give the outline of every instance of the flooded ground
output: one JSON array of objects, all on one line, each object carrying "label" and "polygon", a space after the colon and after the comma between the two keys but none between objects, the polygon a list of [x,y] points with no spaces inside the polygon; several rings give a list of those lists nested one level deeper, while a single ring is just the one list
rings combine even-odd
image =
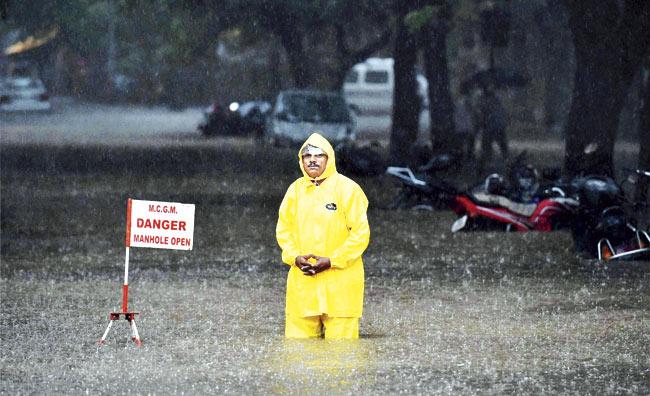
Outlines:
[{"label": "flooded ground", "polygon": [[[357,394],[649,394],[650,386],[650,262],[636,262],[605,265],[575,257],[567,233],[449,233],[454,216],[447,211],[422,212],[382,210],[397,190],[386,177],[357,179],[370,199],[371,244],[365,257],[366,295],[360,341],[348,342],[317,340],[289,342],[283,338],[284,288],[287,269],[280,261],[274,237],[277,207],[288,184],[298,175],[294,151],[258,147],[248,140],[228,139],[179,146],[92,146],[2,145],[1,254],[0,393],[136,393],[299,394],[312,393]],[[125,207],[128,198],[196,203],[195,244],[192,252],[131,249],[130,308],[142,313],[137,324],[144,343],[139,349],[128,340],[127,322],[115,323],[104,348],[96,345],[108,322],[108,312],[119,309],[123,282]],[[547,162],[557,161],[561,153],[545,153]],[[456,182],[469,181],[474,175],[461,175]]]}]

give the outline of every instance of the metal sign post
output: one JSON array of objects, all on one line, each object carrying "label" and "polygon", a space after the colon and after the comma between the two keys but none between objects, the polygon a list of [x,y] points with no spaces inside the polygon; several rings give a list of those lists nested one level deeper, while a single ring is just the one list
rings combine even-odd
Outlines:
[{"label": "metal sign post", "polygon": [[124,282],[122,288],[122,311],[109,313],[109,323],[98,343],[101,345],[105,344],[106,339],[114,322],[122,318],[130,323],[131,339],[137,346],[141,346],[142,342],[137,329],[135,318],[140,312],[128,311],[128,285],[129,255],[130,247],[139,247],[184,250],[191,250],[193,246],[194,213],[195,209],[194,204],[187,204],[152,201],[145,201],[128,199],[127,204],[125,263]]},{"label": "metal sign post", "polygon": [[129,248],[127,245],[125,252],[125,270],[124,283],[122,287],[123,296],[122,297],[122,312],[111,312],[109,315],[109,323],[104,333],[99,341],[100,346],[104,344],[110,330],[114,321],[120,320],[121,316],[124,316],[124,319],[128,321],[131,331],[131,339],[137,346],[141,346],[142,342],[139,335],[135,321],[135,318],[140,312],[128,312],[128,279],[129,257]]}]

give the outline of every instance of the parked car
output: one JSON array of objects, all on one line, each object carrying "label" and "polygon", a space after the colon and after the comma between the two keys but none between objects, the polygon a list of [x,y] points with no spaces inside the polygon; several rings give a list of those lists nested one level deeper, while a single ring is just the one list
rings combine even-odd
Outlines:
[{"label": "parked car", "polygon": [[317,131],[325,137],[334,145],[346,141],[354,141],[357,136],[356,123],[350,107],[340,93],[311,90],[289,90],[280,92],[277,97],[272,111],[268,119],[264,140],[275,145],[286,143],[291,145],[302,143],[312,132]]},{"label": "parked car", "polygon": [[203,115],[203,120],[199,123],[198,128],[205,136],[221,135],[254,135],[260,137],[263,135],[266,121],[266,117],[271,108],[270,103],[265,101],[248,101],[241,104],[237,102],[233,102],[226,108],[216,103],[206,109]]},{"label": "parked car", "polygon": [[0,111],[50,111],[51,107],[50,98],[46,88],[40,79],[31,77],[24,76],[22,77],[6,77],[0,81]]},{"label": "parked car", "polygon": [[[346,100],[351,104],[357,106],[362,114],[373,114],[377,115],[388,114],[392,113],[394,82],[394,60],[391,58],[369,58],[365,61],[354,65],[348,72],[344,81],[343,90]],[[419,71],[416,75],[417,87],[417,93],[420,99],[421,110],[427,109],[429,103],[428,92],[428,81]]]}]

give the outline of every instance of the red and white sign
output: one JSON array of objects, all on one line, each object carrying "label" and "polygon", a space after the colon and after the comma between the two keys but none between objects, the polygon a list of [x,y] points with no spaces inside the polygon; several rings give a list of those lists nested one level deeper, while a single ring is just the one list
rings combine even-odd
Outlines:
[{"label": "red and white sign", "polygon": [[193,238],[195,205],[169,202],[134,200],[129,198],[127,206],[126,247],[136,247],[183,250],[191,250],[193,246]]}]

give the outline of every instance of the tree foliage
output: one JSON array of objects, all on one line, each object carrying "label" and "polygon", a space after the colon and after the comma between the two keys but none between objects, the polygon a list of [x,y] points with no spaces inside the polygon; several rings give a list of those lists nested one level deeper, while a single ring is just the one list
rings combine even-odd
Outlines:
[{"label": "tree foliage", "polygon": [[90,55],[99,51],[105,45],[102,41],[102,30],[97,28],[104,25],[102,20],[104,16],[98,6],[101,2],[89,0],[37,0],[31,1],[9,0],[7,4],[7,22],[10,27],[23,29],[26,34],[38,34],[56,27],[60,30],[58,40],[64,42],[72,48],[84,55]]},{"label": "tree foliage", "polygon": [[[283,62],[268,61],[265,72],[270,79],[284,78],[286,64],[291,87],[341,88],[346,73],[352,65],[378,53],[395,56],[396,80],[392,140],[402,157],[417,134],[418,115],[413,66],[418,60],[418,52],[421,48],[426,75],[430,83],[431,137],[447,135],[453,129],[447,51],[447,35],[456,28],[450,15],[454,13],[476,25],[478,4],[469,0],[317,0],[35,0],[29,1],[9,0],[3,3],[3,33],[19,27],[27,34],[36,34],[58,28],[59,34],[52,48],[64,47],[88,63],[90,71],[86,77],[93,95],[109,80],[107,63],[114,57],[117,72],[136,79],[140,84],[138,101],[202,101],[219,87],[219,81],[236,80],[216,51],[220,43],[233,44],[240,53],[251,48],[277,47]],[[650,2],[641,0],[608,0],[597,2],[562,0],[535,0],[526,4],[527,10],[564,3],[575,49],[576,68],[572,106],[565,128],[566,145],[565,168],[568,173],[595,172],[613,173],[613,150],[620,113],[629,87],[650,44]],[[582,149],[592,142],[598,143],[601,164],[588,170]],[[107,33],[112,23],[116,27],[114,38]],[[247,64],[252,75],[260,70]],[[287,85],[283,79],[273,89]],[[453,54],[457,38],[448,51]],[[114,55],[108,49],[116,43]],[[253,63],[248,57],[242,63]]]},{"label": "tree foliage", "polygon": [[[231,16],[230,23],[243,29],[254,32],[260,41],[272,35],[279,40],[285,51],[295,86],[300,87],[318,86],[322,88],[339,88],[349,67],[362,60],[386,46],[391,36],[390,15],[387,10],[389,0],[367,0],[351,2],[337,0],[321,1],[309,1],[285,0],[281,1],[263,0],[249,0],[245,1],[221,2],[226,14]],[[331,79],[322,79],[322,75],[332,75]],[[334,54],[334,56],[322,56],[325,54]]]}]

